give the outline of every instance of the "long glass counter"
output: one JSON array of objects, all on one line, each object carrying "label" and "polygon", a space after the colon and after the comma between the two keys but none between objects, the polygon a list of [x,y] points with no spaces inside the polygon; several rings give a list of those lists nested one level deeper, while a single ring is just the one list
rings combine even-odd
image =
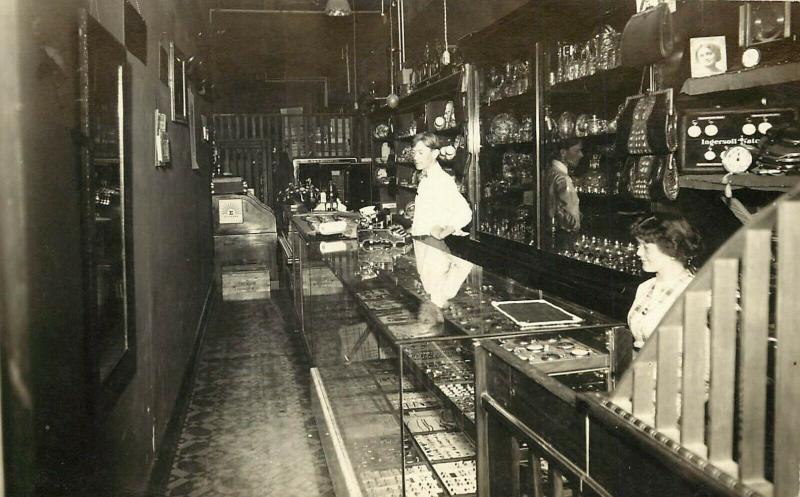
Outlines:
[{"label": "long glass counter", "polygon": [[[397,236],[386,230],[358,232],[357,237],[318,236],[298,229],[303,245],[300,266],[325,273],[324,287],[341,286],[339,299],[324,298],[313,284],[304,286],[302,313],[306,336],[318,366],[313,371],[316,415],[338,495],[475,495],[477,487],[476,466],[481,454],[476,451],[475,373],[473,348],[476,341],[501,340],[511,353],[519,354],[546,375],[580,376],[580,388],[606,390],[613,382],[617,370],[625,366],[630,357],[630,337],[622,324],[603,315],[535,289],[528,288],[443,252],[432,255],[447,269],[438,273],[449,297],[444,310],[434,305],[426,289],[430,284],[430,265],[419,275],[417,256],[422,242]],[[343,320],[359,330],[360,336],[343,336]],[[519,302],[527,303],[527,313],[512,309]],[[371,343],[378,344],[372,354],[362,352]]]}]

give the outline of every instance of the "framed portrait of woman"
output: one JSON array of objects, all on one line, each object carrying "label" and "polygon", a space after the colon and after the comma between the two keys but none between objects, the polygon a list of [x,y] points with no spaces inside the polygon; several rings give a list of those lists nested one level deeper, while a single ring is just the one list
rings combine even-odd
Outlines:
[{"label": "framed portrait of woman", "polygon": [[694,78],[705,77],[725,73],[727,68],[726,40],[725,36],[712,36],[708,37],[690,38],[691,70],[691,76]]}]

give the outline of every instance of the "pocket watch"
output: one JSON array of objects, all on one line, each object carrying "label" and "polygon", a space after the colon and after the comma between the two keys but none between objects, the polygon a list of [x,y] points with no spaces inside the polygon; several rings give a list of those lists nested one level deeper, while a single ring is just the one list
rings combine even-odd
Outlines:
[{"label": "pocket watch", "polygon": [[720,155],[723,167],[728,173],[742,173],[748,170],[753,162],[753,156],[750,148],[743,145],[736,145],[730,147],[723,151]]}]

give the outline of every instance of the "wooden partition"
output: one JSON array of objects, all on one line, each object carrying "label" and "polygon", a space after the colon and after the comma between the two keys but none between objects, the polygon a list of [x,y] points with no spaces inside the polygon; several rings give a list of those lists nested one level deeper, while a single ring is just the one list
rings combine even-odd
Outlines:
[{"label": "wooden partition", "polygon": [[800,303],[800,200],[800,189],[796,189],[759,214],[719,249],[669,311],[605,404],[616,415],[674,446],[692,463],[764,495],[778,497],[795,497],[800,494],[800,425],[796,417],[800,404],[800,313],[797,308]]},{"label": "wooden partition", "polygon": [[257,197],[268,204],[272,204],[272,165],[279,161],[279,153],[286,152],[290,158],[365,157],[365,142],[363,138],[364,128],[361,117],[349,114],[215,114],[213,118],[215,140],[224,172],[243,177],[250,187],[255,189]]}]

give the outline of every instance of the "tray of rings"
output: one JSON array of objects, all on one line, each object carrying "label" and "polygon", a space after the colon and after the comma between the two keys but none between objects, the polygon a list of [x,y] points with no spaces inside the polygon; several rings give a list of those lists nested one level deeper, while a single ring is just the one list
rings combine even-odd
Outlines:
[{"label": "tray of rings", "polygon": [[473,383],[445,383],[437,385],[443,394],[455,405],[462,414],[472,421],[474,421],[474,414],[475,410],[474,399],[474,387]]},{"label": "tray of rings", "polygon": [[[400,388],[400,377],[396,373],[390,372],[386,372],[384,373],[376,373],[374,379],[378,384],[381,390],[386,393],[397,393]],[[403,390],[405,392],[416,390],[418,390],[413,381],[410,377],[404,375]]]},{"label": "tray of rings", "polygon": [[[402,497],[402,472],[398,469],[386,469],[382,470],[364,472],[361,476],[361,483],[366,495],[372,497]],[[432,497],[444,495],[444,489],[429,468],[423,464],[411,466],[406,466],[405,473],[406,496],[423,497]]]},{"label": "tray of rings", "polygon": [[[404,392],[403,395],[402,406],[404,411],[420,409],[426,409],[440,407],[438,400],[434,396],[427,392]],[[395,410],[399,409],[400,402],[399,397],[394,397],[390,399]]]},{"label": "tray of rings", "polygon": [[429,461],[436,462],[459,459],[474,458],[475,452],[473,445],[470,441],[463,433],[457,432],[435,432],[437,433],[419,434],[414,435],[415,440]]},{"label": "tray of rings", "polygon": [[541,371],[549,373],[602,368],[607,367],[609,359],[608,354],[593,348],[568,336],[530,337],[507,339],[499,339],[502,348],[511,353],[519,360],[535,367]]},{"label": "tray of rings", "polygon": [[441,410],[428,410],[426,411],[414,411],[404,414],[404,420],[407,427],[412,434],[428,433],[452,430],[456,424],[448,421],[445,417],[445,411]]},{"label": "tray of rings", "polygon": [[[399,436],[383,436],[359,439],[352,439],[347,442],[348,453],[352,462],[357,469],[390,468],[400,466],[403,456],[408,464],[420,463],[423,461],[421,453],[417,451],[409,440],[404,441],[402,449],[398,443]],[[404,457],[401,450],[405,453]]]},{"label": "tray of rings", "polygon": [[463,461],[456,461],[433,464],[434,470],[450,494],[454,496],[459,495],[475,494],[477,491],[476,464],[476,460],[465,460]]},{"label": "tray of rings", "polygon": [[463,398],[463,397],[472,398],[474,397],[474,385],[471,383],[444,383],[437,385],[443,394],[452,399]]}]

